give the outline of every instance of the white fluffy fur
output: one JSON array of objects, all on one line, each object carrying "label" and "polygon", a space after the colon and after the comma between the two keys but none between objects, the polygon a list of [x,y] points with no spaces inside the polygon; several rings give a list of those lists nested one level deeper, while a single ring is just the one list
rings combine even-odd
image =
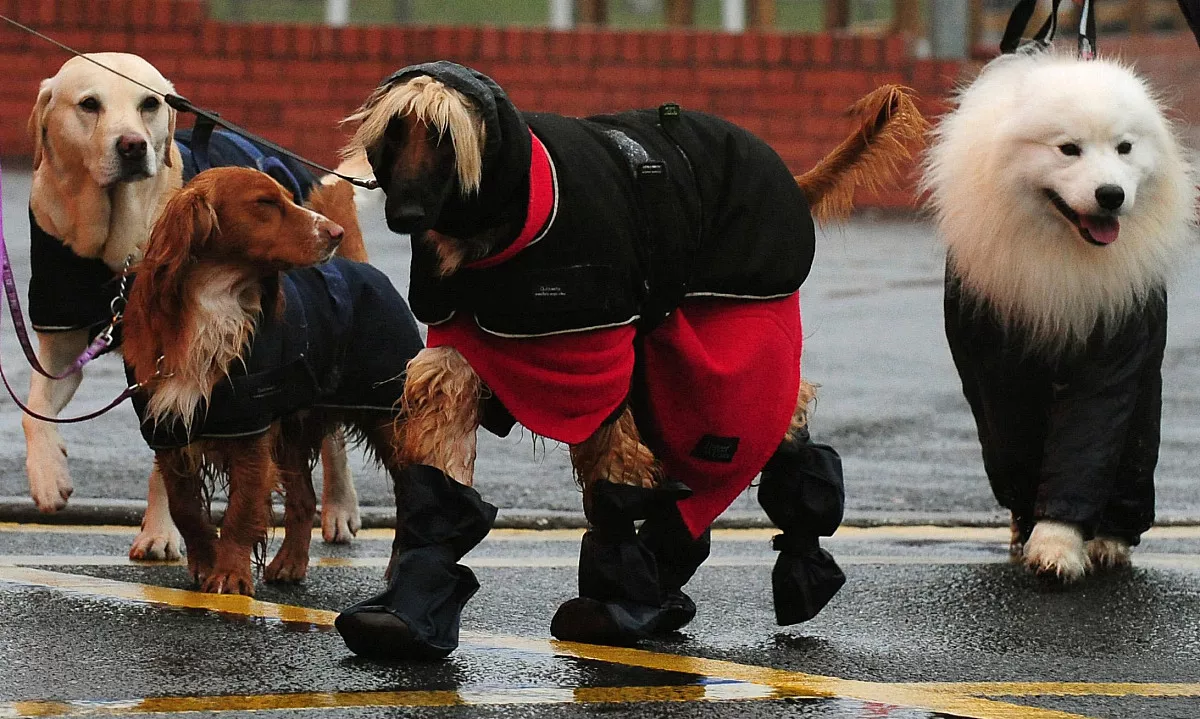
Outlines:
[{"label": "white fluffy fur", "polygon": [[1038,522],[1024,546],[1023,560],[1027,567],[1041,575],[1053,576],[1065,582],[1077,581],[1092,567],[1081,532],[1074,524],[1052,520],[1043,520]]},{"label": "white fluffy fur", "polygon": [[[1028,332],[1033,348],[1056,351],[1085,340],[1099,321],[1120,320],[1151,292],[1163,286],[1194,231],[1197,189],[1182,150],[1160,104],[1142,80],[1122,63],[1106,59],[1086,61],[1062,54],[1006,55],[986,65],[979,77],[958,95],[955,108],[938,124],[924,162],[924,189],[929,192],[941,236],[949,248],[953,269],[972,296],[985,299],[1007,326]],[[1118,240],[1105,247],[1090,245],[1045,196],[1046,188],[1055,191],[1079,214],[1098,214],[1094,188],[1102,184],[1118,184],[1125,190]],[[1083,154],[1073,157],[1058,150],[1063,143],[1079,144]],[[1116,150],[1121,142],[1131,142],[1132,150],[1124,155]]]},{"label": "white fluffy fur", "polygon": [[257,291],[257,281],[236,270],[218,265],[198,267],[187,281],[187,340],[184,344],[188,349],[187,357],[164,357],[163,364],[164,378],[151,395],[147,405],[148,416],[156,423],[177,416],[189,431],[197,408],[202,401],[207,402],[216,383],[226,376],[253,332],[256,320],[261,312],[261,299]]}]

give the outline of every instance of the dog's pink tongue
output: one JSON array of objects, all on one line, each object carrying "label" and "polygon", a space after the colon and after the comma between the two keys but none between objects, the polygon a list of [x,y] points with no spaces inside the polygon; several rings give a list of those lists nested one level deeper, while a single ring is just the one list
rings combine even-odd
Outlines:
[{"label": "dog's pink tongue", "polygon": [[1101,244],[1107,245],[1115,241],[1118,237],[1120,228],[1118,219],[1113,217],[1091,216],[1084,215],[1080,217],[1080,225],[1089,232],[1093,240]]}]

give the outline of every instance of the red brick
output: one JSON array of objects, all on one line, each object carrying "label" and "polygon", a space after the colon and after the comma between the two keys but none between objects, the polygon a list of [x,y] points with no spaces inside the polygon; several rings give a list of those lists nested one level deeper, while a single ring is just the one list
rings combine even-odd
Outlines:
[{"label": "red brick", "polygon": [[763,73],[763,83],[765,87],[773,93],[789,93],[796,85],[798,72],[793,69],[785,69],[767,68]]},{"label": "red brick", "polygon": [[778,64],[784,61],[787,56],[785,37],[777,33],[768,33],[763,36],[763,59],[766,63],[773,64]]},{"label": "red brick", "polygon": [[890,68],[894,68],[898,67],[909,58],[909,54],[907,45],[908,41],[906,37],[901,35],[889,35],[884,40],[884,45],[883,52],[884,56],[883,61],[886,66]]},{"label": "red brick", "polygon": [[808,36],[791,36],[787,38],[787,62],[793,65],[807,65],[814,61],[813,53],[815,44],[814,39]]},{"label": "red brick", "polygon": [[645,54],[645,38],[643,33],[635,32],[625,32],[620,37],[620,45],[619,56],[622,61],[632,64],[637,64],[641,62]]},{"label": "red brick", "polygon": [[602,60],[609,61],[621,58],[621,33],[611,30],[601,30],[596,33],[597,49],[597,57]]},{"label": "red brick", "polygon": [[472,63],[479,57],[480,51],[480,40],[481,30],[477,27],[456,28],[456,43],[454,54],[463,62]]},{"label": "red brick", "polygon": [[508,60],[520,60],[525,58],[525,45],[526,35],[524,31],[512,28],[502,31],[502,37],[503,57]]},{"label": "red brick", "polygon": [[598,48],[598,44],[597,32],[594,28],[588,27],[574,32],[575,44],[573,50],[573,57],[586,61],[591,61],[597,56]]},{"label": "red brick", "polygon": [[270,54],[275,57],[287,57],[291,55],[293,46],[292,39],[292,28],[284,25],[275,25],[270,28],[269,35],[269,46]]},{"label": "red brick", "polygon": [[130,0],[129,9],[129,23],[131,27],[142,28],[148,28],[153,26],[151,14],[151,0]]},{"label": "red brick", "polygon": [[758,63],[761,59],[763,54],[762,47],[763,36],[757,32],[747,32],[737,36],[738,40],[738,51],[737,58],[741,61],[747,63]]},{"label": "red brick", "polygon": [[93,34],[93,45],[75,49],[86,52],[127,52],[130,48],[130,34],[124,30],[108,30]]},{"label": "red brick", "polygon": [[154,0],[151,7],[150,20],[151,26],[160,31],[172,28],[172,7],[174,3],[166,0]]},{"label": "red brick", "polygon": [[440,58],[447,58],[452,57],[456,54],[457,48],[457,35],[458,29],[450,26],[439,26],[433,30],[433,56]]},{"label": "red brick", "polygon": [[534,28],[526,31],[526,58],[533,63],[544,63],[549,55],[549,32],[540,28]]},{"label": "red brick", "polygon": [[817,35],[813,36],[810,51],[810,58],[813,63],[828,65],[833,61],[833,36],[827,33],[822,33]]},{"label": "red brick", "polygon": [[152,32],[134,32],[129,35],[130,49],[134,53],[145,56],[162,53],[167,54],[190,54],[195,50],[196,39],[193,35],[183,34]]},{"label": "red brick", "polygon": [[573,57],[574,49],[578,34],[569,32],[551,32],[548,37],[548,44],[547,51],[549,59],[559,61],[567,60]]},{"label": "red brick", "polygon": [[665,41],[668,45],[668,56],[671,61],[681,63],[686,63],[691,61],[696,50],[696,45],[694,36],[690,33],[676,31],[665,35]]},{"label": "red brick", "polygon": [[855,47],[856,43],[856,39],[852,36],[839,34],[833,38],[832,60],[834,64],[851,66],[856,62],[857,56]]},{"label": "red brick", "polygon": [[743,89],[757,87],[762,83],[763,75],[761,69],[741,67],[729,68],[713,67],[700,67],[697,72],[697,80],[701,88],[723,88],[734,87]]},{"label": "red brick", "polygon": [[206,19],[206,9],[202,0],[174,0],[170,3],[174,6],[174,22],[176,27],[186,28],[201,24]]},{"label": "red brick", "polygon": [[57,11],[58,9],[56,0],[43,0],[37,4],[36,11],[36,23],[43,25],[52,25],[58,20]]},{"label": "red brick", "polygon": [[494,59],[502,56],[503,50],[503,39],[499,30],[493,27],[486,27],[481,30],[480,37],[480,57],[484,59]]},{"label": "red brick", "polygon": [[858,40],[858,63],[860,67],[867,69],[872,69],[878,66],[883,53],[883,40],[872,37],[860,37]]},{"label": "red brick", "polygon": [[199,43],[200,51],[207,55],[214,55],[222,52],[224,41],[224,27],[220,24],[213,22],[206,22],[200,27]]},{"label": "red brick", "polygon": [[360,52],[367,57],[371,59],[379,59],[384,53],[384,29],[380,27],[370,26],[361,29],[362,42]]},{"label": "red brick", "polygon": [[236,59],[224,59],[212,57],[206,58],[196,58],[191,62],[187,63],[184,69],[188,77],[202,79],[213,79],[227,81],[239,80],[246,76],[246,62]]},{"label": "red brick", "polygon": [[253,56],[266,55],[263,51],[264,38],[269,37],[269,29],[265,25],[224,24],[219,54],[226,57],[236,57],[246,54]]},{"label": "red brick", "polygon": [[331,55],[344,49],[342,33],[340,29],[336,29],[326,26],[321,26],[316,29],[315,44],[315,53],[322,56]]},{"label": "red brick", "polygon": [[730,34],[720,34],[715,37],[715,58],[718,62],[725,63],[731,63],[738,57],[738,37]]},{"label": "red brick", "polygon": [[296,56],[302,59],[313,59],[317,53],[317,28],[313,26],[303,25],[297,26],[294,30],[294,52]]}]

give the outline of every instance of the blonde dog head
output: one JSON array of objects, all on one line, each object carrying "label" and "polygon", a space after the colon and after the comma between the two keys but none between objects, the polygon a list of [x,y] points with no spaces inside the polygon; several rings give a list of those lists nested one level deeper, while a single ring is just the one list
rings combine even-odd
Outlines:
[{"label": "blonde dog head", "polygon": [[[47,162],[57,172],[70,172],[75,168],[85,168],[92,182],[103,188],[156,176],[163,166],[172,166],[170,144],[175,128],[175,112],[164,104],[161,97],[78,56],[65,62],[56,75],[43,81],[29,123],[29,130],[34,146],[34,171]],[[162,93],[173,92],[173,87],[150,63],[135,55],[120,53],[95,53],[87,56]]]}]

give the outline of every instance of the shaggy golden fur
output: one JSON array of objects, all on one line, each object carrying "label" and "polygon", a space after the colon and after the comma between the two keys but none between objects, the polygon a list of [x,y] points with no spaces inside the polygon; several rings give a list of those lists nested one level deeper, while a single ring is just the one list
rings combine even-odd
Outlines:
[{"label": "shaggy golden fur", "polygon": [[484,126],[477,112],[461,93],[432,78],[421,76],[405,82],[377,89],[358,110],[342,122],[349,124],[359,123],[350,143],[342,152],[343,157],[349,159],[378,143],[395,117],[410,117],[419,124],[435,130],[440,141],[448,132],[453,146],[460,189],[464,195],[478,191],[482,177],[482,155],[486,136]]},{"label": "shaggy golden fur", "polygon": [[[482,119],[463,95],[426,76],[420,76],[376,90],[345,122],[359,126],[342,156],[355,158],[389,138],[403,137],[396,152],[405,153],[407,166],[429,165],[446,152],[439,139],[450,132],[459,181],[464,192],[478,188],[484,139]],[[464,357],[451,347],[426,349],[410,362],[404,398],[405,421],[398,440],[404,462],[433,465],[466,485],[472,484],[481,397],[488,391]],[[849,112],[859,119],[859,127],[811,171],[796,178],[819,221],[847,216],[857,188],[877,189],[896,174],[898,165],[910,156],[908,146],[918,141],[928,128],[906,87],[886,86],[861,99]],[[652,452],[642,442],[628,408],[614,423],[602,427],[584,442],[569,447],[576,478],[586,492],[598,480],[649,487],[660,481],[662,470]],[[451,274],[474,257],[475,248],[489,246],[479,238],[454,238],[432,231],[424,233],[440,254],[442,274]],[[807,424],[808,411],[816,395],[813,385],[802,381],[793,418],[784,438],[790,438]],[[424,124],[436,130],[437,138],[415,141],[415,131]]]}]

